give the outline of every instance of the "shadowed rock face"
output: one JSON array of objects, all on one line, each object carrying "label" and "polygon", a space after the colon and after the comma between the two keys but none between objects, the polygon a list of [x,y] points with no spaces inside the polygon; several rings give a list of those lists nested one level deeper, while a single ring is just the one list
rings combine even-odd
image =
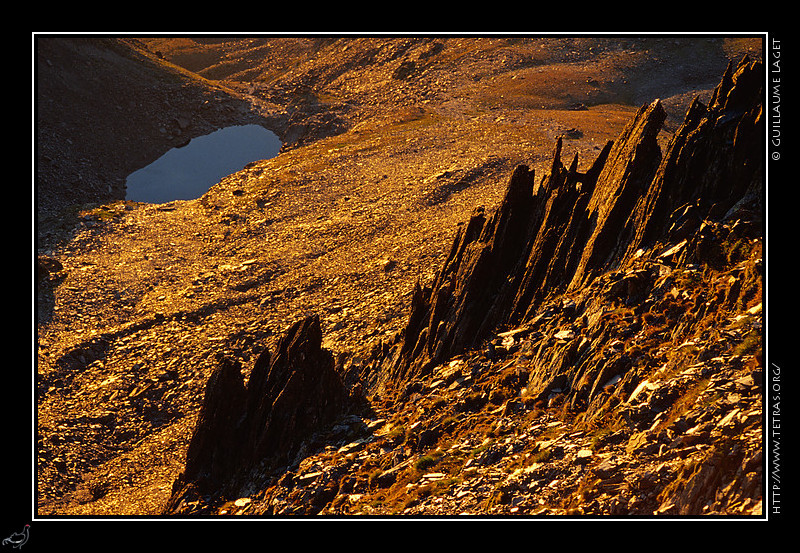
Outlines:
[{"label": "shadowed rock face", "polygon": [[762,92],[763,66],[745,57],[737,67],[729,67],[707,108],[695,100],[663,156],[656,138],[667,115],[659,100],[642,107],[614,144],[608,143],[586,174],[577,172],[577,157],[568,168],[561,162],[561,139],[556,143],[551,172],[536,187],[533,171],[518,165],[510,179],[504,200],[491,216],[478,207],[465,227],[458,231],[446,261],[429,289],[417,286],[412,301],[409,322],[392,356],[384,362],[385,380],[396,383],[427,372],[446,359],[481,344],[501,324],[521,324],[549,295],[582,288],[600,273],[622,264],[640,248],[681,234],[693,235],[705,218],[721,218],[760,200],[763,142]]},{"label": "shadowed rock face", "polygon": [[738,211],[749,209],[754,213],[762,211],[759,206],[762,194],[764,122],[762,98],[763,94],[763,68],[761,62],[751,62],[745,57],[735,70],[730,65],[707,108],[695,100],[687,113],[684,122],[673,138],[652,182],[638,201],[629,224],[635,234],[629,243],[628,256],[639,247],[651,244],[668,233],[676,230],[679,217],[690,207],[694,210],[693,217],[698,225],[703,218],[729,218]]},{"label": "shadowed rock face", "polygon": [[240,448],[243,435],[242,421],[243,409],[247,396],[242,376],[240,364],[227,358],[222,358],[217,369],[212,374],[207,384],[203,405],[187,453],[186,467],[182,477],[186,482],[197,482],[201,488],[219,485],[240,468],[241,458],[230,453]]},{"label": "shadowed rock face", "polygon": [[274,354],[266,350],[256,361],[246,387],[243,380],[240,363],[223,357],[208,382],[202,408],[188,450],[185,470],[173,487],[174,494],[171,506],[176,506],[189,486],[201,493],[218,492],[235,485],[236,475],[253,468],[269,469],[291,464],[308,439],[316,432],[330,425],[347,410],[349,396],[334,367],[333,356],[321,347],[321,331],[318,317],[309,317],[294,324],[280,340]]},{"label": "shadowed rock face", "polygon": [[246,405],[246,420],[248,430],[245,442],[249,449],[247,455],[253,463],[269,459],[273,465],[290,464],[304,440],[317,431],[335,421],[343,412],[347,404],[348,393],[334,368],[334,360],[331,353],[321,347],[322,338],[319,318],[315,316],[300,321],[291,327],[278,345],[274,355],[265,352],[256,362],[248,384],[248,393]]}]

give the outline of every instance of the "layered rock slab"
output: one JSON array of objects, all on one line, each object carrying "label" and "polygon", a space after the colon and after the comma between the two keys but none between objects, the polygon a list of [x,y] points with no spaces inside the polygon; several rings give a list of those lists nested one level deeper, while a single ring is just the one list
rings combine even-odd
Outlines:
[{"label": "layered rock slab", "polygon": [[311,316],[294,323],[277,344],[274,354],[267,349],[258,357],[245,385],[240,362],[223,357],[208,382],[201,410],[187,452],[185,469],[173,486],[173,494],[166,511],[176,510],[181,502],[194,494],[224,494],[235,490],[251,471],[266,471],[290,465],[304,452],[308,441],[320,430],[329,426],[348,411],[353,404],[348,391],[335,369],[333,355],[321,347],[322,339],[319,317]]}]

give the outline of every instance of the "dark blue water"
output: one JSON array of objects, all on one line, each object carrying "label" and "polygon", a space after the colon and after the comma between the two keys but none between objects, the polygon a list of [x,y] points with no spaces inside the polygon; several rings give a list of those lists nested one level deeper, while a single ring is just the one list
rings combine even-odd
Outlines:
[{"label": "dark blue water", "polygon": [[210,134],[192,139],[186,146],[172,149],[151,164],[129,175],[126,182],[127,189],[126,200],[151,203],[163,203],[175,200],[197,199],[223,178],[242,169],[248,163],[277,156],[282,143],[274,133],[256,124],[223,128]]}]

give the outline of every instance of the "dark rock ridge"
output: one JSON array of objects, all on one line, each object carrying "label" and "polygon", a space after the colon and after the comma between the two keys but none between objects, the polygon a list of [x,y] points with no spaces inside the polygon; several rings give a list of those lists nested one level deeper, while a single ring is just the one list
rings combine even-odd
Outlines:
[{"label": "dark rock ridge", "polygon": [[318,317],[311,316],[294,323],[278,343],[274,355],[266,350],[258,357],[245,385],[241,364],[235,360],[223,357],[208,382],[202,407],[187,452],[185,469],[173,486],[173,496],[166,511],[173,509],[195,493],[208,494],[234,490],[238,483],[237,478],[253,470],[267,470],[291,465],[297,456],[303,453],[316,432],[329,426],[346,413],[352,405],[348,392],[335,369],[333,356],[321,346],[321,329]]},{"label": "dark rock ridge", "polygon": [[[735,68],[730,65],[707,107],[695,100],[663,155],[656,139],[666,115],[659,99],[641,108],[616,142],[607,144],[586,174],[578,172],[577,155],[568,168],[561,162],[561,139],[556,143],[551,170],[536,187],[533,171],[519,165],[511,176],[504,199],[492,215],[479,206],[467,224],[458,230],[446,261],[429,287],[415,287],[408,323],[391,352],[381,351],[380,369],[372,376],[384,389],[403,385],[409,378],[429,373],[433,367],[454,356],[480,346],[498,327],[518,325],[529,319],[549,296],[582,289],[603,272],[622,267],[642,254],[640,249],[695,236],[691,246],[678,248],[685,255],[702,255],[703,236],[714,231],[704,220],[741,218],[751,225],[761,225],[757,215],[762,194],[763,117],[762,112],[763,64],[744,57]],[[635,274],[619,286],[635,286]]]}]

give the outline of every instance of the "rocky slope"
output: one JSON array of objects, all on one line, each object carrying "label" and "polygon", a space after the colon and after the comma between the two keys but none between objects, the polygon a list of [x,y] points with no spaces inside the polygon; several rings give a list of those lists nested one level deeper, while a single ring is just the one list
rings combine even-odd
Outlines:
[{"label": "rocky slope", "polygon": [[[585,175],[561,165],[559,140],[551,172],[536,187],[532,172],[520,165],[511,176],[504,199],[490,216],[479,210],[458,235],[431,288],[415,290],[408,322],[394,353],[379,347],[369,368],[361,368],[359,382],[394,398],[392,412],[416,411],[409,426],[387,438],[368,429],[398,423],[397,419],[349,429],[351,442],[329,435],[325,460],[312,456],[287,464],[300,470],[286,473],[269,483],[270,465],[259,467],[230,492],[239,503],[214,507],[225,511],[237,507],[254,514],[381,513],[458,514],[462,513],[699,514],[750,514],[761,509],[761,429],[763,366],[760,337],[761,281],[762,115],[763,69],[745,59],[723,79],[708,108],[694,104],[662,160],[654,137],[665,117],[658,100],[640,111],[615,144],[606,147]],[[220,459],[250,459],[248,438],[217,451],[239,428],[235,425],[209,446],[203,430],[191,443],[186,468],[198,462],[213,474],[217,463],[206,460],[210,451]],[[190,496],[178,486],[169,512],[203,512],[202,497],[220,498],[221,486]],[[475,414],[505,422],[505,432],[466,432],[462,420]],[[243,404],[239,394],[212,380],[206,392],[209,401],[222,397],[228,406]],[[706,178],[681,168],[701,158],[707,167],[734,164]],[[200,411],[212,428],[219,405],[214,401]],[[309,388],[307,393],[287,392],[294,406],[317,395]],[[293,435],[308,435],[324,418],[315,417]],[[472,491],[489,473],[498,478],[480,494]],[[287,451],[277,445],[261,454],[260,459]],[[667,222],[666,212],[680,225],[680,237]],[[545,416],[560,406],[560,421]],[[328,426],[338,422],[341,411],[327,418]],[[520,325],[495,335],[496,330],[510,323]],[[609,480],[625,485],[606,492]],[[687,205],[695,216],[686,222]],[[243,419],[225,414],[223,421]]]},{"label": "rocky slope", "polygon": [[[192,102],[213,90],[237,108],[213,101],[178,127],[200,134],[205,123],[259,119],[285,139],[284,152],[223,179],[199,200],[158,205],[119,202],[68,209],[72,196],[47,201],[48,224],[39,226],[37,401],[37,509],[41,515],[80,514],[438,515],[463,514],[758,514],[761,508],[762,360],[761,349],[762,205],[746,203],[760,196],[759,125],[763,125],[751,79],[759,70],[760,42],[717,39],[438,39],[127,40],[113,45],[55,40],[38,56],[43,67],[88,67],[103,81],[95,59],[138,61],[137,70],[127,88],[163,90],[166,73]],[[60,134],[39,135],[49,163],[74,164],[75,155],[57,150]],[[142,130],[171,110],[187,114],[171,103],[147,102]],[[84,174],[105,175],[102,150],[84,164]],[[61,186],[42,168],[38,180],[58,198]],[[157,128],[147,143],[154,153],[169,142]],[[83,61],[74,65],[53,63],[67,52]],[[95,195],[101,203],[113,199],[114,186]],[[57,98],[41,93],[38,104],[58,106]],[[116,176],[136,165],[124,155]],[[42,81],[68,82],[65,70]],[[78,211],[80,224],[73,228],[67,214]]]}]

